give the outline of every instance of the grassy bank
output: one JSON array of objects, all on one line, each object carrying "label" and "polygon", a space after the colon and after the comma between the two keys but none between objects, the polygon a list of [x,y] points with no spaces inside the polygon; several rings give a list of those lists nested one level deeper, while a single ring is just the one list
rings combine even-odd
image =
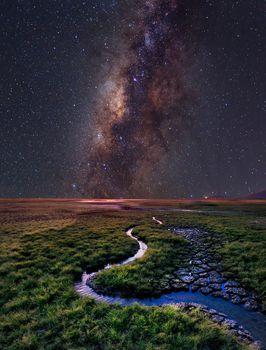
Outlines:
[{"label": "grassy bank", "polygon": [[110,270],[104,271],[93,280],[92,284],[96,290],[105,294],[114,294],[119,293],[125,297],[135,296],[140,297],[154,296],[159,295],[170,290],[169,283],[173,273],[182,262],[186,261],[186,254],[188,249],[186,241],[182,238],[174,235],[167,230],[162,229],[156,224],[149,223],[138,226],[134,230],[134,235],[144,242],[148,245],[148,249],[143,259],[137,260],[133,265],[116,267]]},{"label": "grassy bank", "polygon": [[[74,292],[73,283],[80,276],[83,269],[94,270],[102,267],[108,262],[116,262],[134,254],[138,248],[137,244],[124,234],[125,228],[137,222],[141,225],[137,234],[151,246],[151,252],[136,269],[132,277],[128,274],[131,282],[136,286],[135,276],[148,280],[145,290],[160,283],[165,274],[172,271],[169,261],[174,264],[179,264],[178,254],[187,246],[184,241],[168,233],[151,229],[144,224],[147,219],[144,214],[105,216],[91,215],[75,222],[71,220],[66,224],[65,220],[39,220],[39,222],[25,220],[15,223],[5,223],[1,225],[0,264],[0,349],[24,349],[137,349],[245,349],[222,329],[204,318],[201,313],[195,312],[190,315],[170,307],[164,308],[147,308],[136,305],[125,308],[96,303],[88,298],[82,299]],[[148,275],[153,268],[153,274]]]}]

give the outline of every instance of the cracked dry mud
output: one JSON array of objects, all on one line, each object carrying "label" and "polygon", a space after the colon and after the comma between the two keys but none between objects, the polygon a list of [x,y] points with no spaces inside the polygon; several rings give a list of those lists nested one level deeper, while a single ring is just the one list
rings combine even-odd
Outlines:
[{"label": "cracked dry mud", "polygon": [[246,290],[240,283],[233,279],[231,274],[224,270],[221,261],[221,257],[213,251],[224,243],[224,241],[219,234],[207,232],[203,230],[195,228],[187,229],[174,227],[171,231],[185,238],[189,243],[189,253],[187,266],[180,268],[174,272],[174,276],[171,280],[171,286],[176,291],[198,291],[205,295],[210,295],[228,300],[235,304],[243,304],[246,309],[254,311],[259,310],[259,301],[257,296],[252,292]]}]

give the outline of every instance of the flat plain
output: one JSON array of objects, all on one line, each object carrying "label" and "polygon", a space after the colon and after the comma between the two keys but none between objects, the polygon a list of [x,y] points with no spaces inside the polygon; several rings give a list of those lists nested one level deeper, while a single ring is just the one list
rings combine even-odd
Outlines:
[{"label": "flat plain", "polygon": [[[162,307],[137,304],[125,306],[100,303],[89,297],[80,298],[73,285],[80,280],[84,271],[91,272],[101,269],[108,264],[118,263],[135,254],[138,249],[138,243],[124,234],[129,227],[135,227],[134,234],[148,245],[148,249],[143,258],[129,265],[116,267],[102,272],[93,281],[94,288],[105,295],[119,295],[125,298],[135,297],[139,299],[160,296],[169,292],[188,289],[188,283],[180,287],[178,271],[186,269],[191,265],[191,244],[188,237],[172,230],[187,228],[201,230],[211,233],[201,245],[210,249],[208,256],[219,257],[219,266],[227,281],[233,280],[254,296],[252,305],[262,313],[266,311],[266,251],[266,203],[262,201],[225,201],[131,200],[57,200],[0,200],[0,345],[1,349],[154,349],[245,349],[254,348],[254,344],[242,341],[222,324],[215,322],[199,309],[186,310],[168,305]],[[234,300],[242,304],[248,303],[243,293],[242,300]],[[162,221],[163,225],[155,223],[153,216]],[[198,269],[203,265],[194,261]],[[208,294],[215,292],[211,286]]]}]

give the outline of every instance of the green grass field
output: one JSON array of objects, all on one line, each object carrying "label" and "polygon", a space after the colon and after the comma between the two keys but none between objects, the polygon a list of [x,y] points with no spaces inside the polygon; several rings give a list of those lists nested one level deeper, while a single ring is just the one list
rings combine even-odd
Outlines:
[{"label": "green grass field", "polygon": [[[81,299],[74,290],[73,285],[75,280],[79,279],[83,270],[94,271],[109,263],[118,262],[134,254],[138,248],[137,243],[126,236],[124,232],[128,226],[138,224],[136,234],[149,245],[149,250],[145,257],[132,265],[117,268],[103,273],[96,279],[97,287],[110,293],[118,291],[125,295],[153,295],[165,289],[165,277],[176,269],[185,257],[187,245],[185,240],[172,234],[151,221],[151,212],[126,211],[100,214],[79,215],[69,218],[51,217],[35,219],[25,213],[16,220],[9,218],[9,214],[5,212],[1,213],[0,239],[0,349],[7,349],[139,349],[233,349],[248,349],[247,345],[242,345],[224,329],[213,323],[197,310],[189,314],[171,307],[158,307],[148,308],[137,305],[125,307],[100,304],[88,298]],[[229,241],[219,249],[223,257],[223,262],[228,270],[248,287],[253,289],[259,294],[265,305],[265,207],[257,205],[241,207],[242,213],[230,216],[215,214],[196,214],[163,212],[159,217],[168,224],[204,227],[225,236]],[[229,207],[230,211],[239,210],[239,207]],[[215,206],[215,210],[224,210],[224,207]]]}]

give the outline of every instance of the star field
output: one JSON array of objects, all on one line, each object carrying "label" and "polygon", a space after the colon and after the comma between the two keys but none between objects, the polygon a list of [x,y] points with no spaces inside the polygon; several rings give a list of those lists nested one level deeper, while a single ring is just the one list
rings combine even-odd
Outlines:
[{"label": "star field", "polygon": [[73,196],[112,197],[156,197],[241,196],[265,189],[266,168],[265,163],[265,136],[266,132],[265,109],[264,43],[265,25],[263,2],[257,1],[185,1],[133,0],[121,1],[2,1],[0,9],[1,26],[0,153],[0,197],[69,197]]}]

